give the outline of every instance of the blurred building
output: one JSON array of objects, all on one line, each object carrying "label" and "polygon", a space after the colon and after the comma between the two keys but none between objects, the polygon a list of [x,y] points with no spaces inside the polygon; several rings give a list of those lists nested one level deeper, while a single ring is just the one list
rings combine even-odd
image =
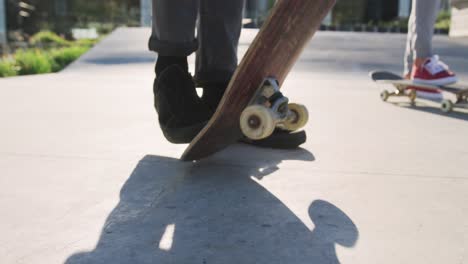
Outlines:
[{"label": "blurred building", "polygon": [[244,17],[248,19],[249,22],[247,26],[250,27],[259,27],[269,14],[269,10],[271,9],[275,2],[274,0],[246,0],[245,3],[244,13]]},{"label": "blurred building", "polygon": [[7,26],[9,32],[21,32],[21,34],[32,34],[43,28],[52,29],[59,32],[71,24],[72,19],[69,15],[69,0],[6,0],[6,4],[5,6],[6,10],[5,14]]},{"label": "blurred building", "polygon": [[152,0],[140,0],[140,20],[141,26],[146,27],[150,27],[152,23]]},{"label": "blurred building", "polygon": [[[337,0],[337,2],[331,13],[327,17],[324,22],[324,24],[344,25],[365,24],[370,22],[389,21],[399,17],[407,17],[409,16],[411,0]],[[275,0],[246,0],[245,13],[245,17],[255,20],[263,20],[267,15],[269,10],[274,4]]]},{"label": "blurred building", "polygon": [[[409,17],[411,9],[411,0],[338,0],[332,11],[324,21],[324,24],[329,25],[345,25],[368,24],[379,24],[377,23],[392,21]],[[245,13],[245,17],[261,23],[261,22],[267,15],[269,10],[274,4],[275,0],[246,0]],[[449,9],[448,0],[441,0],[442,8]]]},{"label": "blurred building", "polygon": [[87,27],[91,24],[97,25],[101,24],[138,26],[140,23],[140,0],[117,0],[95,1],[71,0],[1,0],[5,9],[0,15],[0,17],[5,18],[8,32],[19,32],[24,35],[31,35],[39,30],[48,29],[63,34],[69,34],[73,27]]},{"label": "blurred building", "polygon": [[7,32],[6,23],[6,13],[5,4],[5,0],[0,0],[0,48],[2,48],[1,46],[5,45],[6,43],[6,36]]},{"label": "blurred building", "polygon": [[[6,32],[20,32],[24,35],[30,35],[42,29],[47,29],[64,34],[70,33],[72,27],[87,27],[106,24],[110,27],[122,25],[133,26],[151,26],[152,6],[152,0],[117,0],[95,1],[71,0],[0,0],[0,44],[5,38]],[[404,24],[406,18],[410,16],[411,0],[338,0],[332,11],[324,20],[324,24],[338,26],[373,25],[399,20]],[[245,9],[245,16],[252,27],[260,26],[274,4],[276,0],[246,0]],[[468,8],[453,10],[454,17],[452,24],[454,35],[467,34],[468,14]],[[443,9],[449,10],[449,0],[441,0]],[[454,3],[468,2],[468,0],[450,0]]]},{"label": "blurred building", "polygon": [[[411,0],[338,0],[332,11],[332,22],[335,24],[347,25],[352,24],[365,24],[383,22],[409,17],[411,10]],[[449,0],[441,0],[441,9],[449,10]]]},{"label": "blurred building", "polygon": [[[409,16],[411,11],[411,4],[412,0],[337,0],[337,3],[330,14],[326,17],[323,23],[326,25],[345,26],[366,25],[379,25],[391,22],[404,28],[406,24],[406,20]],[[267,16],[276,0],[245,0],[245,9],[244,13],[246,25],[253,27],[259,27]],[[150,27],[152,22],[151,20],[152,14],[152,0],[135,0],[139,1],[140,15],[140,25]],[[451,23],[457,29],[453,32],[460,32],[460,28],[467,28],[468,16],[465,12],[461,12],[455,9],[455,24]],[[441,10],[450,10],[449,0],[441,0]],[[467,2],[468,0],[451,0],[451,2]]]}]

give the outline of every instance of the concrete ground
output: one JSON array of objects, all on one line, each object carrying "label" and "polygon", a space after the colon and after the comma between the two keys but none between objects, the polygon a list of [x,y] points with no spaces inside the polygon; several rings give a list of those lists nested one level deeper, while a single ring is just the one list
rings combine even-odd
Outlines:
[{"label": "concrete ground", "polygon": [[[197,163],[185,163],[178,160],[186,145],[173,145],[165,141],[158,127],[152,104],[152,86],[154,55],[145,50],[149,29],[119,29],[63,73],[0,79],[0,209],[0,263],[321,263],[416,263],[431,264],[468,262],[468,113],[461,110],[450,115],[440,114],[437,105],[420,101],[416,107],[410,106],[404,98],[383,104],[378,97],[381,87],[370,81],[366,73],[374,68],[400,71],[405,35],[321,32],[313,39],[284,85],[284,91],[292,100],[307,104],[311,119],[307,126],[308,140],[301,149],[288,151],[261,149],[239,144]],[[435,50],[468,82],[468,40],[435,37]],[[256,31],[244,31],[240,47],[242,55]]]}]

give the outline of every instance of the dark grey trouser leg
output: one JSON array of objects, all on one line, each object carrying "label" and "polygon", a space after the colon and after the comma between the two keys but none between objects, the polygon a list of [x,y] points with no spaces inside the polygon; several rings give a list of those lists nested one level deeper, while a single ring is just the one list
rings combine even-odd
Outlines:
[{"label": "dark grey trouser leg", "polygon": [[407,43],[404,65],[404,74],[410,73],[412,66],[414,58],[424,58],[432,56],[432,41],[435,23],[440,6],[440,0],[412,0],[412,11],[409,19]]},{"label": "dark grey trouser leg", "polygon": [[155,51],[159,54],[166,56],[187,56],[197,50],[198,43],[195,37],[195,30],[199,4],[199,0],[153,0],[153,20],[152,35],[149,42],[149,46],[150,50]]},{"label": "dark grey trouser leg", "polygon": [[[238,61],[237,56],[237,50],[242,24],[244,0],[200,0],[198,31],[199,48],[197,52],[195,77],[199,83],[203,84],[228,82],[232,76],[237,66]],[[177,0],[168,0],[172,2]]]}]

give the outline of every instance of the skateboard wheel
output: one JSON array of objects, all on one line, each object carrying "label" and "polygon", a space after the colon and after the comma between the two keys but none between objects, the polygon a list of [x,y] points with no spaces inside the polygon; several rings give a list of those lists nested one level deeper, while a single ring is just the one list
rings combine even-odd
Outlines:
[{"label": "skateboard wheel", "polygon": [[416,91],[412,89],[411,89],[408,94],[409,100],[410,98],[411,103],[414,103],[416,99],[417,95]]},{"label": "skateboard wheel", "polygon": [[293,113],[293,118],[288,118],[284,123],[284,128],[287,130],[291,131],[295,131],[305,126],[308,121],[309,116],[307,108],[304,105],[292,103],[287,105],[289,106],[288,107],[289,111]]},{"label": "skateboard wheel", "polygon": [[381,92],[380,96],[382,100],[382,101],[386,102],[390,95],[388,91],[385,90]]},{"label": "skateboard wheel", "polygon": [[271,135],[275,129],[275,125],[274,114],[272,110],[263,106],[259,105],[253,105],[247,107],[242,113],[240,119],[240,128],[244,135],[250,139],[254,140],[258,140],[263,139]]},{"label": "skateboard wheel", "polygon": [[443,100],[441,103],[441,110],[445,113],[450,113],[453,109],[454,103],[453,105],[452,101],[448,100]]}]

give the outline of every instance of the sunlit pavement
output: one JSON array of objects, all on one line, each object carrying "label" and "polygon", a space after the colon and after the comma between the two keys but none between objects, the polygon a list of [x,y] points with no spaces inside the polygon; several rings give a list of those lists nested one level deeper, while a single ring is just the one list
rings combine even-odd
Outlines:
[{"label": "sunlit pavement", "polygon": [[[369,81],[368,71],[375,69],[401,71],[405,35],[320,32],[306,49],[284,85],[284,93],[293,101],[304,103],[309,108],[308,140],[302,149],[289,151],[261,149],[238,144],[198,163],[185,163],[178,160],[185,146],[167,143],[159,129],[153,108],[152,87],[154,55],[145,49],[150,29],[119,29],[62,73],[4,79],[0,79],[0,187],[0,263],[326,263],[468,263],[468,112],[462,110],[449,115],[440,113],[437,105],[420,101],[414,108],[403,97],[387,104],[380,101],[379,92],[383,87]],[[435,38],[435,50],[468,83],[468,39]],[[257,31],[244,31],[239,52],[245,51]]]}]

